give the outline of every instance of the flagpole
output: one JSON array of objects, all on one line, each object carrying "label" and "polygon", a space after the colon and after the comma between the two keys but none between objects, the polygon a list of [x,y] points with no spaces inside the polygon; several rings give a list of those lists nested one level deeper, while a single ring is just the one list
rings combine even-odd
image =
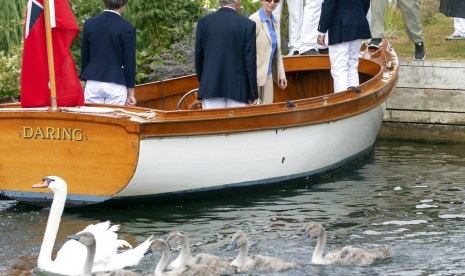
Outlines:
[{"label": "flagpole", "polygon": [[44,0],[45,20],[45,29],[46,35],[47,51],[49,74],[50,81],[51,101],[51,110],[58,111],[56,95],[56,87],[55,74],[54,65],[53,48],[52,35],[50,15],[50,5],[49,0]]}]

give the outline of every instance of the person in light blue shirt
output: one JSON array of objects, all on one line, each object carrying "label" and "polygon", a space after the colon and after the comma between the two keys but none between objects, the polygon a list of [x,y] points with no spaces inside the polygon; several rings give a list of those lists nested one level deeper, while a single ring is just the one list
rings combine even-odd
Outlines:
[{"label": "person in light blue shirt", "polygon": [[275,80],[279,88],[284,89],[287,87],[287,82],[282,59],[280,39],[280,28],[278,24],[275,20],[272,12],[276,7],[280,0],[261,0],[262,7],[255,13],[250,16],[250,19],[256,23],[256,30],[257,64],[257,82],[260,102],[264,104],[273,103],[274,93],[273,84]]}]

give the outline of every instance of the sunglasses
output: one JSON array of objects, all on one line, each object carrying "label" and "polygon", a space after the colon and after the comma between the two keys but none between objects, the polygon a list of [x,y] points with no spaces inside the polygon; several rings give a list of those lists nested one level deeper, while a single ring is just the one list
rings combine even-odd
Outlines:
[{"label": "sunglasses", "polygon": [[276,4],[280,2],[280,0],[263,0],[269,3],[274,2]]}]

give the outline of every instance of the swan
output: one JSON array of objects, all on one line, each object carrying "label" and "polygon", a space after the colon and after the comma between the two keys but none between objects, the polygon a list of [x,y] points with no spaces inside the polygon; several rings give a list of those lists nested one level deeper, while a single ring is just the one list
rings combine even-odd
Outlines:
[{"label": "swan", "polygon": [[155,276],[192,276],[196,275],[209,276],[220,275],[211,268],[207,266],[199,265],[188,265],[184,267],[170,271],[165,271],[168,265],[171,254],[170,249],[167,243],[160,239],[154,239],[147,253],[162,251],[162,256],[155,268],[154,273]]},{"label": "swan", "polygon": [[228,259],[217,256],[204,253],[200,253],[192,257],[190,254],[190,247],[188,239],[185,235],[179,232],[172,232],[168,235],[167,242],[170,247],[181,246],[181,250],[177,258],[168,265],[167,269],[172,270],[182,268],[189,265],[204,265],[212,268],[218,273],[222,275],[227,274],[236,273],[235,268],[229,265],[232,259]]},{"label": "swan", "polygon": [[[85,246],[87,250],[87,254],[85,264],[82,270],[81,276],[92,276],[92,267],[93,267],[96,250],[96,242],[95,238],[93,234],[89,232],[82,232],[79,234],[74,235],[67,238],[70,239],[76,240]],[[136,276],[140,274],[138,274],[127,270],[119,269],[105,272],[97,273],[96,276]]]},{"label": "swan", "polygon": [[182,268],[189,264],[192,264],[193,259],[191,255],[190,254],[190,247],[189,242],[186,236],[179,232],[171,232],[168,236],[166,240],[167,243],[170,247],[181,246],[181,248],[180,252],[175,260],[170,263],[167,267],[167,269],[172,270]]},{"label": "swan", "polygon": [[328,264],[349,265],[365,266],[373,263],[376,261],[390,257],[390,249],[386,247],[375,248],[366,250],[350,246],[346,246],[341,249],[333,251],[323,256],[323,252],[326,244],[326,232],[322,225],[318,223],[310,223],[307,227],[301,239],[302,240],[311,237],[318,237],[318,241],[312,256],[311,263],[315,264],[324,265]]},{"label": "swan", "polygon": [[298,263],[294,262],[290,262],[274,257],[269,256],[265,256],[260,254],[249,257],[247,257],[249,248],[248,243],[248,239],[245,233],[240,230],[233,235],[228,250],[231,250],[239,248],[239,252],[237,256],[231,263],[232,266],[237,267],[238,271],[243,272],[254,270],[259,271],[274,272],[278,272],[301,267]]},{"label": "swan", "polygon": [[[87,254],[86,247],[82,244],[75,240],[67,240],[57,253],[55,260],[52,260],[52,254],[67,196],[67,184],[63,179],[57,176],[47,176],[39,183],[32,186],[34,188],[49,188],[54,194],[53,199],[37,263],[37,267],[41,270],[58,274],[75,275],[79,275],[84,266]],[[138,264],[146,251],[150,245],[151,237],[137,247],[133,249],[129,243],[123,240],[117,239],[118,225],[111,225],[108,221],[88,226],[78,233],[89,232],[94,235],[96,242],[96,249],[94,263],[92,271],[102,271],[126,267]],[[122,253],[118,254],[117,249],[123,246],[131,248]]]}]

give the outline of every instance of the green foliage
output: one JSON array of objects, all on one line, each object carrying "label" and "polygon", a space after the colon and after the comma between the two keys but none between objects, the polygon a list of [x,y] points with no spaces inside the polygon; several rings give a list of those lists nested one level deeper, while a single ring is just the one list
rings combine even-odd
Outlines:
[{"label": "green foliage", "polygon": [[[187,7],[198,13],[195,16],[191,15],[187,22],[183,19],[187,24],[180,28],[180,32],[175,31],[174,33],[180,36],[173,36],[169,43],[168,47],[158,47],[157,50],[151,50],[156,54],[150,54],[150,48],[143,51],[138,55],[138,74],[135,78],[139,81],[153,81],[166,79],[194,73],[194,28],[199,18],[207,13],[216,11],[219,7],[218,0],[205,0],[196,2],[198,8],[192,7],[193,1]],[[243,0],[241,12],[244,16],[248,16],[258,10],[261,6],[259,2],[252,2],[252,0]],[[156,41],[154,38],[150,41]]]},{"label": "green foliage", "polygon": [[10,96],[19,94],[20,78],[20,72],[22,57],[22,44],[14,46],[10,49],[10,54],[6,55],[3,51],[0,51],[0,98],[6,96]]},{"label": "green foliage", "polygon": [[9,55],[10,50],[21,43],[23,34],[23,21],[24,13],[27,1],[25,0],[8,0],[1,3],[2,7],[0,10],[0,51],[4,51],[6,55]]},{"label": "green foliage", "polygon": [[389,4],[386,6],[386,10],[384,16],[384,27],[385,31],[384,32],[385,37],[390,38],[396,37],[397,36],[402,33],[405,28],[405,25],[400,11],[395,4]]},{"label": "green foliage", "polygon": [[167,48],[173,43],[177,42],[183,39],[186,34],[190,35],[195,26],[195,23],[203,13],[201,7],[201,0],[195,0],[188,1],[184,0],[160,0],[156,1],[138,0],[130,0],[123,14],[124,16],[136,26],[138,30],[137,35],[137,46],[141,49],[145,49],[149,47],[156,48],[160,47]]},{"label": "green foliage", "polygon": [[[69,3],[78,24],[80,30],[82,31],[83,25],[86,19],[98,14],[104,9],[103,0],[68,0]],[[82,33],[80,32],[73,42],[70,49],[76,64],[79,69],[80,66],[80,48]]]},{"label": "green foliage", "polygon": [[435,0],[420,0],[421,15],[423,24],[427,25],[435,23],[438,21],[438,17],[437,19],[439,8],[439,1]]}]

